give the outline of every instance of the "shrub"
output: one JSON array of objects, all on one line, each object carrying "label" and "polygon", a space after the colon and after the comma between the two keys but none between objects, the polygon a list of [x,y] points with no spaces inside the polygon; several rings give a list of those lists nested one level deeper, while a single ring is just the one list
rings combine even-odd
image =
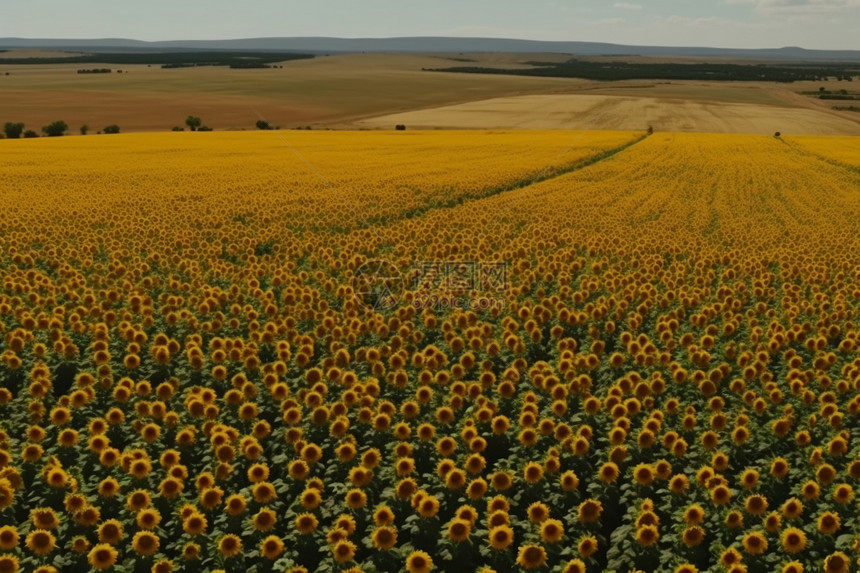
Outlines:
[{"label": "shrub", "polygon": [[51,124],[42,127],[42,132],[51,137],[63,136],[68,129],[68,125],[63,121],[59,120],[51,123]]},{"label": "shrub", "polygon": [[23,123],[19,123],[7,122],[4,126],[4,133],[7,138],[12,139],[16,139],[20,138],[24,130],[25,124]]}]

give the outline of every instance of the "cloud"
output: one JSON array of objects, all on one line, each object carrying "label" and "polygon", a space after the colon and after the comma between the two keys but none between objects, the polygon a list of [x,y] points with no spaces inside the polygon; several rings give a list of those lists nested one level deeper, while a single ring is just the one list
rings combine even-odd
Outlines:
[{"label": "cloud", "polygon": [[617,9],[626,10],[637,11],[643,8],[641,4],[637,4],[625,2],[620,2],[613,4],[613,7]]}]

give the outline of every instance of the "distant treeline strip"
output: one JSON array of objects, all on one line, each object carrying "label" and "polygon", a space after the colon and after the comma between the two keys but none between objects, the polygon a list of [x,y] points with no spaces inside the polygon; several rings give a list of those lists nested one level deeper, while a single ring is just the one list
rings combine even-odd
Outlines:
[{"label": "distant treeline strip", "polygon": [[0,64],[18,65],[23,64],[67,64],[96,63],[129,65],[134,64],[160,65],[166,67],[212,66],[247,67],[263,67],[267,64],[292,60],[313,58],[313,55],[307,54],[275,52],[216,51],[214,52],[178,52],[138,53],[103,53],[64,57],[4,58],[0,57]]},{"label": "distant treeline strip", "polygon": [[563,63],[527,62],[533,68],[507,69],[476,67],[460,67],[425,69],[427,71],[555,77],[565,77],[598,80],[635,80],[640,79],[673,80],[750,81],[772,81],[777,82],[818,81],[833,77],[850,81],[855,76],[860,75],[860,63],[844,64],[795,64],[791,65],[751,64],[728,64],[708,63],[696,64],[603,62],[573,59]]}]

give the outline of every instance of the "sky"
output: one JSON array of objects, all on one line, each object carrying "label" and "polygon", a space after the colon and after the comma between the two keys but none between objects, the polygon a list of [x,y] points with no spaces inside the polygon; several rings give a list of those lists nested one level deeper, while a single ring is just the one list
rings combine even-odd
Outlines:
[{"label": "sky", "polygon": [[223,39],[280,36],[390,37],[397,36],[472,36],[670,46],[698,46],[744,48],[775,48],[793,45],[811,49],[860,49],[860,0],[379,0],[121,0],[0,0],[0,37],[49,38],[124,38],[147,40]]}]

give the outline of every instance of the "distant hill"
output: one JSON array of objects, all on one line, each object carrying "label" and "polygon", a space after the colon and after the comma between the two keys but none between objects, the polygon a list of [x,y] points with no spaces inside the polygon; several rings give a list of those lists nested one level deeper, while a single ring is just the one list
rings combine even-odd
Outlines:
[{"label": "distant hill", "polygon": [[227,40],[186,40],[149,42],[125,39],[44,39],[0,38],[0,49],[45,49],[93,52],[191,50],[241,50],[312,53],[317,54],[367,52],[413,53],[442,52],[471,52],[560,53],[578,55],[655,56],[680,56],[794,60],[860,61],[860,50],[810,50],[798,47],[787,47],[771,49],[736,49],[696,47],[632,46],[606,43],[543,41],[491,38],[429,37],[411,37],[350,39],[325,37],[294,37],[284,38],[273,37]]}]

